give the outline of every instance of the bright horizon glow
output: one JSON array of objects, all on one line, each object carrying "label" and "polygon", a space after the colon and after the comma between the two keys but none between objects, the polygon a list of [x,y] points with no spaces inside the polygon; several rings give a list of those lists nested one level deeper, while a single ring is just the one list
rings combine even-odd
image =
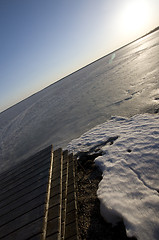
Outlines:
[{"label": "bright horizon glow", "polygon": [[114,0],[110,1],[104,0],[83,0],[76,2],[73,0],[64,1],[64,0],[55,1],[31,0],[24,1],[18,0],[0,0],[0,26],[1,30],[0,47],[0,66],[1,70],[0,81],[0,112],[31,95],[75,71],[119,48],[125,45],[148,32],[159,25],[159,17],[158,13],[159,5],[159,0]]},{"label": "bright horizon glow", "polygon": [[136,0],[132,1],[128,1],[123,8],[123,11],[122,11],[120,23],[121,29],[128,34],[133,34],[136,32],[140,32],[145,26],[149,24],[149,19],[152,17],[151,6],[150,2],[146,0]]}]

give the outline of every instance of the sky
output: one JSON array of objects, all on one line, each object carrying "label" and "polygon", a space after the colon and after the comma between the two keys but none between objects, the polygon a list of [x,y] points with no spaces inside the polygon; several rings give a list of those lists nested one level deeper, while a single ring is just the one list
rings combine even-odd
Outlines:
[{"label": "sky", "polygon": [[78,1],[74,0],[0,0],[0,112],[22,100],[38,91],[86,65],[132,41],[153,29],[159,25],[159,0],[82,0]]}]

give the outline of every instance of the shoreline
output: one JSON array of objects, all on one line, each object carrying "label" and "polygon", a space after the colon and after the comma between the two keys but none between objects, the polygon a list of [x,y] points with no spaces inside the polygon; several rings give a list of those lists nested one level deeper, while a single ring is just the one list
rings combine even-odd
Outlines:
[{"label": "shoreline", "polygon": [[[100,240],[109,239],[135,239],[133,236],[143,239],[157,239],[159,232],[154,230],[156,226],[154,222],[158,223],[158,217],[156,213],[158,210],[158,160],[158,141],[159,137],[158,122],[158,110],[155,114],[139,114],[131,118],[115,117],[103,124],[97,126],[84,134],[79,138],[72,141],[68,146],[68,150],[76,155],[78,159],[78,184],[80,212],[83,212],[84,216],[79,212],[80,225],[88,224],[81,231],[82,236],[80,240],[84,239],[93,240],[89,236],[96,227],[98,233],[98,228],[105,229],[100,232],[107,230],[106,234],[110,234],[107,238],[99,238]],[[121,229],[122,224],[125,225],[121,238],[112,238],[111,234],[114,230],[111,224],[110,233],[108,230],[110,226],[103,227],[101,216],[107,221],[117,225]],[[92,214],[96,212],[100,212],[99,216]],[[128,235],[132,238],[126,238],[126,230]],[[149,207],[149,211],[147,214],[147,204]],[[99,221],[99,227],[96,224]],[[140,224],[136,223],[140,220]],[[95,224],[92,226],[92,221]],[[123,221],[121,225],[121,218]]]},{"label": "shoreline", "polygon": [[78,167],[77,168],[77,209],[79,232],[79,240],[107,240],[105,239],[114,240],[138,240],[134,237],[130,238],[126,236],[126,232],[125,227],[123,221],[120,221],[115,227],[110,223],[106,222],[101,215],[100,210],[100,202],[97,196],[98,183],[102,180],[102,173],[98,167],[95,164],[94,160],[97,155],[90,155],[88,151],[84,153],[79,153],[75,156],[78,158],[77,163]]}]

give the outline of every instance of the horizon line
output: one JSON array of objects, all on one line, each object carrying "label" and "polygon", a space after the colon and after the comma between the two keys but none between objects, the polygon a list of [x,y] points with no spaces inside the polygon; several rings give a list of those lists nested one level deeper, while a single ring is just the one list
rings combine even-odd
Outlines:
[{"label": "horizon line", "polygon": [[1,114],[17,105],[30,98],[40,92],[48,88],[53,85],[58,83],[68,77],[71,76],[81,70],[93,64],[110,55],[117,51],[118,51],[127,46],[137,41],[138,40],[143,38],[159,30],[159,26],[156,27],[152,30],[138,38],[114,50],[99,58],[85,65],[63,77],[59,79],[45,87],[40,90],[39,90],[25,98],[16,103],[5,109],[0,112],[0,114]]}]

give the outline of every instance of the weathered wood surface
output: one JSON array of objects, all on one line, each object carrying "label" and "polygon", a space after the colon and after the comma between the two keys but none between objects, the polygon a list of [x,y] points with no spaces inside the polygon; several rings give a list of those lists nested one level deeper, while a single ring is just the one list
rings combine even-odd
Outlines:
[{"label": "weathered wood surface", "polygon": [[[61,217],[62,197],[62,178],[63,162],[63,158],[62,149],[60,149],[54,152],[53,165],[52,175],[51,182],[50,197],[48,213],[47,229],[46,234],[46,239],[50,238],[51,237],[54,239],[60,239],[61,237]],[[58,211],[53,211],[56,207]]]},{"label": "weathered wood surface", "polygon": [[0,175],[0,239],[9,240],[55,240],[64,239],[69,240],[74,239],[78,239],[77,226],[77,218],[76,214],[77,210],[76,201],[76,196],[75,189],[76,191],[75,176],[75,160],[72,154],[70,156],[67,151],[62,152],[62,149],[58,149],[53,152],[52,146],[50,146],[5,172]]},{"label": "weathered wood surface", "polygon": [[0,176],[0,239],[11,239],[18,240],[29,239],[35,237],[39,240],[43,233],[43,228],[45,212],[46,200],[46,196],[48,189],[48,182],[51,162],[51,158],[52,146],[48,147],[50,148],[45,149],[39,153],[28,159],[19,164]]}]

